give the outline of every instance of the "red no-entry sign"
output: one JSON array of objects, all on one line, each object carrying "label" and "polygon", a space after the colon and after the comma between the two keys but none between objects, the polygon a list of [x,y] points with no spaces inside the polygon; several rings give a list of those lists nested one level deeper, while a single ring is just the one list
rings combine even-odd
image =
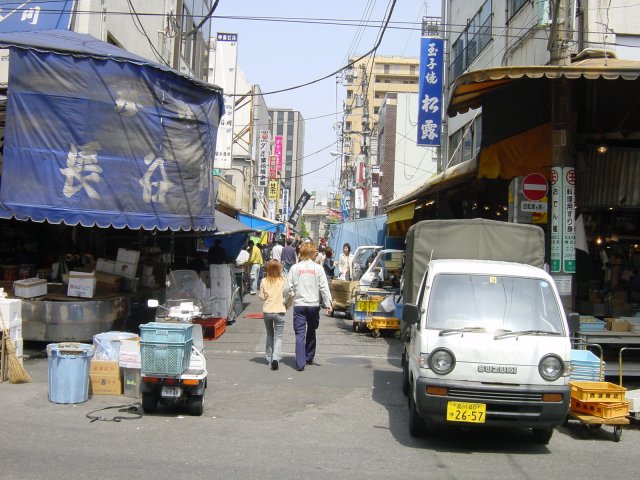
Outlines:
[{"label": "red no-entry sign", "polygon": [[537,173],[532,173],[525,177],[522,184],[522,192],[527,199],[531,201],[538,201],[543,199],[546,195],[548,190],[548,186],[546,178],[542,175]]}]

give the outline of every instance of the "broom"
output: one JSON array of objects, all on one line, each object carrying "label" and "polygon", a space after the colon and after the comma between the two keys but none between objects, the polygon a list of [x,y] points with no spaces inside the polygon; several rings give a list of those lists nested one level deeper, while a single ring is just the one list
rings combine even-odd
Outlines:
[{"label": "broom", "polygon": [[8,362],[8,378],[11,384],[26,383],[30,383],[32,380],[30,376],[18,359],[16,355],[14,346],[9,337],[9,331],[7,330],[1,311],[0,313],[0,321],[2,325],[3,335]]}]

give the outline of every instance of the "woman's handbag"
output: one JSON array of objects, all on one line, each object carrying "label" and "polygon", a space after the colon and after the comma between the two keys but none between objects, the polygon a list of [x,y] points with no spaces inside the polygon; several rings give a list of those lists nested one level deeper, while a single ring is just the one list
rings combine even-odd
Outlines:
[{"label": "woman's handbag", "polygon": [[285,300],[284,305],[285,303],[285,308],[288,309],[292,307],[295,299],[295,293],[291,291],[290,293],[289,291],[289,295]]}]

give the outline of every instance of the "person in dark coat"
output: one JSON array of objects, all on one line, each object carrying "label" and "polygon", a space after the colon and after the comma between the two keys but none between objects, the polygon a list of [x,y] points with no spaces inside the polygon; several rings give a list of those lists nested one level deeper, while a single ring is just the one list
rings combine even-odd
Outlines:
[{"label": "person in dark coat", "polygon": [[213,246],[209,250],[208,254],[208,258],[209,264],[222,264],[227,263],[226,258],[226,250],[222,247],[222,243],[220,239],[216,239]]}]

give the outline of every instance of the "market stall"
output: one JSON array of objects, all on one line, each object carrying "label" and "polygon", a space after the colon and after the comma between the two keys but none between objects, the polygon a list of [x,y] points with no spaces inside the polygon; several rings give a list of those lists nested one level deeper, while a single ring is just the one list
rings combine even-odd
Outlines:
[{"label": "market stall", "polygon": [[[0,183],[0,217],[3,223],[0,253],[2,280],[9,293],[16,279],[40,277],[47,282],[47,293],[33,297],[24,297],[22,315],[30,338],[40,340],[86,340],[96,333],[111,329],[116,321],[127,317],[127,309],[140,302],[140,287],[153,288],[176,258],[176,251],[186,243],[195,244],[195,232],[215,233],[215,196],[212,173],[217,128],[223,107],[221,89],[150,61],[87,35],[62,30],[0,34],[0,46],[10,51],[4,122],[4,142]],[[86,296],[70,288],[75,273],[88,274],[95,285]],[[116,268],[120,246],[138,253],[126,272]],[[64,271],[62,257],[71,256],[75,270]],[[97,265],[99,257],[115,266],[113,271]],[[189,239],[175,237],[177,231],[192,232]],[[33,241],[19,242],[27,233]]]}]

